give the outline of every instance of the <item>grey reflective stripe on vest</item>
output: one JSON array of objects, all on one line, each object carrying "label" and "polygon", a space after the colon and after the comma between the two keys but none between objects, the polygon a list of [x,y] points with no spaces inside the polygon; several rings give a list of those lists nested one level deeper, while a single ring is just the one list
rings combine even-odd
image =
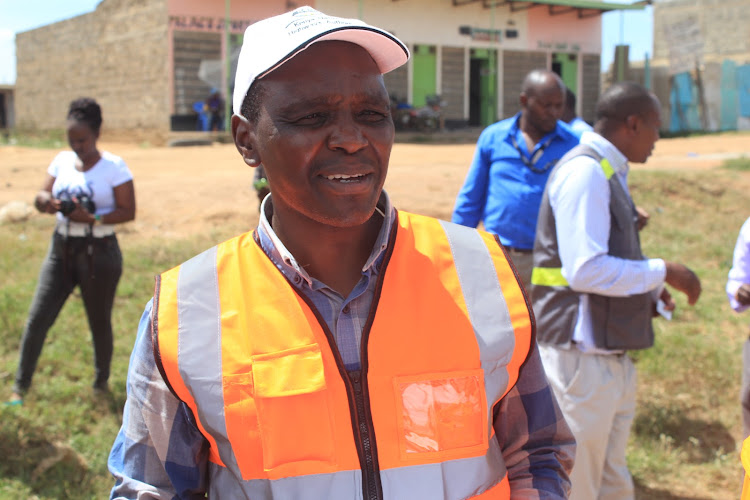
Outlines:
[{"label": "grey reflective stripe on vest", "polygon": [[[380,470],[384,496],[387,500],[446,499],[454,500],[471,498],[486,491],[500,482],[506,474],[502,452],[496,439],[491,439],[486,455],[477,457],[448,461],[436,464],[403,467],[394,469]],[[502,468],[497,470],[496,464],[501,464]]]},{"label": "grey reflective stripe on vest", "polygon": [[239,471],[235,457],[227,437],[223,397],[220,310],[216,262],[217,250],[215,246],[186,262],[180,268],[177,286],[178,330],[178,366],[182,380],[188,380],[192,377],[213,382],[216,391],[203,391],[199,394],[192,393],[193,389],[188,383],[187,387],[196,403],[199,413],[197,417],[209,433],[216,438],[219,455],[226,466],[237,472]]},{"label": "grey reflective stripe on vest", "polygon": [[[447,222],[440,221],[448,239],[462,292],[480,351],[480,362],[485,375],[485,388],[487,403],[488,433],[492,436],[493,406],[508,389],[508,373],[506,368],[512,358],[516,340],[514,329],[503,291],[489,250],[478,232],[474,229]],[[488,456],[442,463],[446,490],[452,490],[445,498],[466,498],[477,493],[461,489],[503,477],[507,474],[497,439],[489,439]],[[495,455],[498,460],[487,460],[491,455]],[[468,481],[469,476],[475,480]]]},{"label": "grey reflective stripe on vest", "polygon": [[338,472],[326,474],[317,474],[294,477],[282,478],[274,480],[262,479],[243,481],[234,472],[215,464],[209,464],[209,474],[210,478],[208,498],[223,500],[271,500],[275,499],[320,500],[343,499],[362,500],[362,483],[360,470]]},{"label": "grey reflective stripe on vest", "polygon": [[508,309],[489,250],[476,230],[449,222],[441,221],[449,241],[464,298],[480,350],[481,365],[485,373],[485,387],[488,404],[489,420],[490,426],[492,422],[492,403],[498,400],[508,386],[508,374],[505,368],[511,360],[515,344],[515,334]]}]

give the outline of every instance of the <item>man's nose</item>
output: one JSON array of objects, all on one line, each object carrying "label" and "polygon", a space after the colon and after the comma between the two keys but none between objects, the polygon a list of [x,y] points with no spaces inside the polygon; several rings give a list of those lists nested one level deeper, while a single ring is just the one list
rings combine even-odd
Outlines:
[{"label": "man's nose", "polygon": [[363,132],[362,125],[357,122],[351,115],[338,117],[332,127],[328,140],[329,149],[340,149],[350,154],[353,154],[367,145],[368,141]]}]

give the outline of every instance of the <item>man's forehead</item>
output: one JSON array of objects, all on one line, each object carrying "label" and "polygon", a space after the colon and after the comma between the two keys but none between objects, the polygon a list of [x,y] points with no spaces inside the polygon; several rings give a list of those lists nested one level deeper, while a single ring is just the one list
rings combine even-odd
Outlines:
[{"label": "man's forehead", "polygon": [[349,72],[355,69],[355,65],[344,66],[339,58],[345,53],[356,53],[358,63],[369,62],[369,70],[378,75],[382,74],[377,65],[365,48],[356,44],[344,41],[336,41],[332,40],[318,42],[301,51],[262,77],[257,80],[261,81],[273,79],[275,75],[283,74],[301,69],[303,73],[313,73],[324,67],[326,71],[336,71]]},{"label": "man's forehead", "polygon": [[301,89],[298,82],[288,81],[263,82],[267,89],[264,93],[264,103],[270,112],[272,108],[274,113],[291,113],[298,110],[305,110],[311,108],[319,108],[324,109],[335,108],[345,103],[349,106],[353,105],[382,106],[389,106],[390,102],[387,91],[382,83],[378,85],[363,82],[359,85],[342,89],[334,86],[314,85]]},{"label": "man's forehead", "polygon": [[564,97],[565,92],[563,83],[558,79],[551,76],[544,80],[536,83],[530,86],[528,92],[531,95],[559,96]]}]

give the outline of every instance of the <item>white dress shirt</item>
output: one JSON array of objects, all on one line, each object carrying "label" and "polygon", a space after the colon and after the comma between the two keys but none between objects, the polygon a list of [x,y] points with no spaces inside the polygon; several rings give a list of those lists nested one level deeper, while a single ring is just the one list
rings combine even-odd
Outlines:
[{"label": "white dress shirt", "polygon": [[743,225],[738,236],[733,255],[733,265],[729,272],[726,290],[731,307],[738,312],[746,310],[749,306],[740,304],[735,298],[738,290],[744,283],[750,283],[750,218],[748,218]]},{"label": "white dress shirt", "polygon": [[[572,289],[582,293],[579,303],[579,313],[572,338],[583,352],[608,353],[613,352],[596,348],[593,341],[595,329],[603,326],[592,324],[588,294],[618,297],[660,291],[666,275],[666,267],[663,259],[629,260],[608,255],[608,244],[610,232],[610,185],[600,165],[594,158],[587,156],[578,156],[560,166],[558,172],[550,181],[548,188],[549,202],[554,212],[560,259],[562,263],[562,273]],[[627,177],[629,168],[626,157],[610,142],[594,132],[583,132],[580,143],[593,148],[609,161],[618,179],[628,194]]]}]

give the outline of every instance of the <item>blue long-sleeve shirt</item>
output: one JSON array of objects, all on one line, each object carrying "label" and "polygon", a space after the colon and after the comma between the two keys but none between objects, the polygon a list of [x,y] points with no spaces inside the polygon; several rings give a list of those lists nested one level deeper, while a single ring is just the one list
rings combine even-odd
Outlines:
[{"label": "blue long-sleeve shirt", "polygon": [[481,221],[487,231],[498,235],[504,245],[520,249],[533,250],[538,213],[545,185],[552,169],[559,159],[579,142],[578,136],[559,120],[556,129],[546,135],[537,143],[532,151],[528,151],[525,140],[519,126],[520,114],[488,126],[479,137],[474,157],[463,186],[458,194],[451,222],[475,228]]},{"label": "blue long-sleeve shirt", "polygon": [[[147,492],[154,499],[203,499],[208,480],[208,443],[200,432],[188,407],[173,396],[155,366],[151,333],[152,305],[150,301],[141,319],[128,373],[126,402],[122,427],[115,440],[107,465],[117,481],[110,495],[114,499],[135,499]],[[494,428],[502,450],[512,491],[519,497],[531,499],[562,499],[567,497],[575,445],[573,437],[561,413],[545,376],[535,343],[528,360],[521,370],[517,383],[501,402],[496,412]],[[384,220],[379,237],[362,272],[362,279],[346,299],[308,274],[296,261],[274,234],[265,211],[271,199],[265,200],[258,232],[263,249],[279,269],[300,292],[310,298],[333,333],[344,361],[349,369],[358,369],[362,327],[367,319],[375,285],[396,213],[384,193],[379,204]]]}]

